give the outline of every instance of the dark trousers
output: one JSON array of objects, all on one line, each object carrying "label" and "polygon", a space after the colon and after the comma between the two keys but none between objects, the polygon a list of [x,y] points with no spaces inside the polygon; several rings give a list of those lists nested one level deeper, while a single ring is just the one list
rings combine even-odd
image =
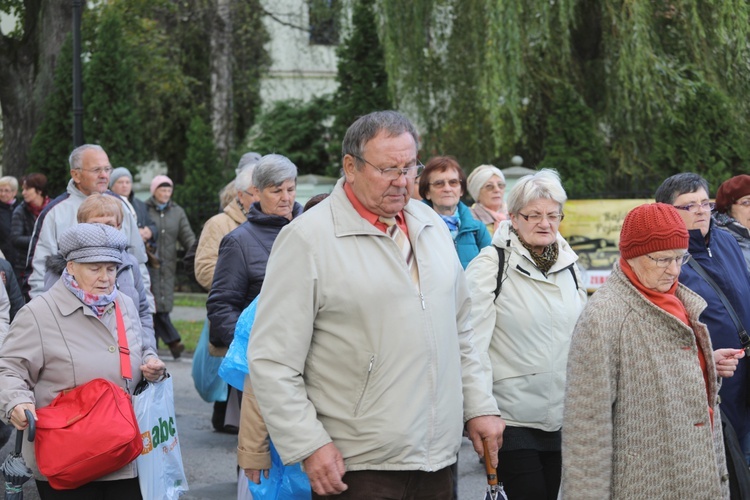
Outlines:
[{"label": "dark trousers", "polygon": [[509,500],[557,500],[561,479],[561,452],[542,452],[534,450],[516,450],[514,451],[499,452],[499,462],[497,470],[498,478],[502,483]]},{"label": "dark trousers", "polygon": [[72,490],[56,490],[50,486],[47,481],[36,481],[37,489],[42,500],[142,500],[138,478],[137,478],[110,481],[94,481]]},{"label": "dark trousers", "polygon": [[173,342],[181,340],[181,337],[171,321],[168,312],[158,312],[154,314],[154,328],[157,341],[160,339],[167,345]]},{"label": "dark trousers", "polygon": [[453,500],[453,481],[450,466],[435,472],[413,471],[377,471],[371,470],[346,472],[342,480],[349,488],[340,495],[330,496],[322,496],[312,493],[313,500],[327,498],[338,500]]}]

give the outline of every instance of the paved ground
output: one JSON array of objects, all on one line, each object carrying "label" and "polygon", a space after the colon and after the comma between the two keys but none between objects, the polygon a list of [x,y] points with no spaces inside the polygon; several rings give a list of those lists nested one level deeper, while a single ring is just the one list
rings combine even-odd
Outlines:
[{"label": "paved ground", "polygon": [[[237,498],[236,451],[236,436],[213,432],[210,421],[212,405],[201,400],[194,388],[191,375],[192,359],[186,358],[174,362],[168,352],[164,351],[159,353],[166,363],[175,383],[175,401],[178,431],[180,436],[183,459],[190,491],[180,498],[184,500],[229,500]],[[459,500],[470,500],[482,498],[486,483],[483,466],[479,464],[477,456],[468,440],[464,439],[459,458]],[[197,308],[175,308],[173,315],[174,319],[201,320],[205,317],[205,313]],[[34,481],[29,481],[24,488],[24,499],[29,500],[39,500]],[[12,449],[15,437],[15,432],[10,442],[0,450],[0,463]]]}]

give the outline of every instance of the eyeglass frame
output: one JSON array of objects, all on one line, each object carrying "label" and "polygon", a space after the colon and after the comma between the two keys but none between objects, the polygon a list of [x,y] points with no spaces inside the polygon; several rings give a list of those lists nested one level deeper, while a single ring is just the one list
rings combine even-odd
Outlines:
[{"label": "eyeglass frame", "polygon": [[[522,213],[520,211],[516,213],[525,219],[528,222],[535,224],[540,224],[545,218],[551,223],[560,223],[564,220],[565,214],[561,212],[554,214],[531,214],[527,215]],[[538,220],[530,220],[530,218],[535,218],[537,217],[542,217]],[[559,216],[559,219],[556,218]]]},{"label": "eyeglass frame", "polygon": [[[416,165],[407,167],[392,167],[380,168],[374,165],[365,159],[352,153],[346,153],[348,154],[357,160],[362,162],[370,166],[379,172],[383,177],[392,181],[398,180],[402,175],[409,179],[416,179],[424,171],[424,165],[416,158]],[[398,172],[398,176],[391,178],[388,177],[391,172]],[[409,172],[413,170],[415,173],[414,177],[409,177]]]},{"label": "eyeglass frame", "polygon": [[493,184],[489,183],[483,185],[480,189],[483,189],[487,191],[492,191],[496,188],[502,189],[506,189],[507,185],[506,183],[497,183]]},{"label": "eyeglass frame", "polygon": [[86,169],[82,167],[76,170],[84,171],[82,172],[92,173],[98,176],[100,174],[103,172],[108,172],[106,173],[111,174],[113,172],[114,168],[111,166],[109,166],[105,167],[96,167],[92,169]]},{"label": "eyeglass frame", "polygon": [[686,211],[690,213],[699,213],[691,208],[693,207],[699,207],[703,209],[708,208],[709,213],[714,210],[716,205],[714,202],[706,201],[707,202],[695,203],[688,203],[690,204],[680,206],[674,205],[672,206],[676,209]]},{"label": "eyeglass frame", "polygon": [[436,181],[427,183],[429,185],[438,188],[442,188],[446,183],[452,188],[458,187],[462,185],[461,179],[441,179]]},{"label": "eyeglass frame", "polygon": [[[669,268],[672,262],[674,262],[679,265],[680,268],[686,264],[691,258],[691,254],[687,252],[679,256],[673,257],[667,257],[655,258],[648,254],[644,255],[653,261],[654,261],[657,267],[665,269]],[[682,263],[678,262],[678,258],[682,260]],[[663,262],[666,265],[662,265]]]}]

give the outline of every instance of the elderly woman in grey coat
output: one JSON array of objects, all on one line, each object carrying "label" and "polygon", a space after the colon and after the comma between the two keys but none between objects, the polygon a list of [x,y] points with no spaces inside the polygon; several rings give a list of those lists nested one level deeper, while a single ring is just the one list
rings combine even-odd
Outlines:
[{"label": "elderly woman in grey coat", "polygon": [[[103,224],[79,224],[64,231],[60,236],[59,248],[67,263],[62,276],[51,288],[33,300],[18,312],[0,352],[0,416],[18,429],[24,429],[29,425],[24,410],[30,410],[36,419],[36,409],[46,407],[60,393],[98,378],[104,378],[126,389],[126,381],[121,376],[119,350],[115,348],[117,336],[117,315],[122,316],[130,354],[130,361],[133,377],[131,388],[144,377],[153,382],[164,376],[166,368],[155,352],[153,338],[143,333],[137,309],[131,299],[118,291],[115,285],[116,270],[128,239],[118,230]],[[74,490],[59,491],[52,488],[37,468],[33,443],[24,441],[23,455],[33,472],[41,498],[100,498],[129,500],[141,498],[135,462]]]},{"label": "elderly woman in grey coat", "polygon": [[730,497],[718,402],[719,370],[725,375],[733,372],[742,353],[730,348],[714,355],[708,330],[698,317],[707,305],[700,296],[678,282],[682,266],[691,256],[687,253],[689,237],[684,221],[672,205],[657,203],[636,207],[625,217],[620,236],[620,258],[607,281],[593,296],[584,310],[574,330],[568,362],[563,431],[563,497],[577,499],[686,498],[717,499]]},{"label": "elderly woman in grey coat", "polygon": [[154,328],[156,337],[166,344],[175,359],[179,358],[185,347],[178,332],[172,323],[169,316],[173,307],[178,242],[186,249],[190,248],[196,239],[184,210],[171,200],[174,185],[171,179],[164,175],[158,175],[152,181],[150,187],[151,196],[146,202],[151,218],[156,224],[158,238],[157,251],[159,267],[149,267],[152,291],[155,301]]}]

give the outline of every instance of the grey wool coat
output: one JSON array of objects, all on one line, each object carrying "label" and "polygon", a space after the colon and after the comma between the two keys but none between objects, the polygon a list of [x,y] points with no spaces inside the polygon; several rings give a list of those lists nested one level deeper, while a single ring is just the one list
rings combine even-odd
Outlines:
[{"label": "grey wool coat", "polygon": [[[574,331],[569,356],[562,432],[563,472],[563,497],[573,499],[716,499],[729,498],[728,478],[717,397],[719,386],[709,335],[706,326],[697,319],[707,304],[702,298],[681,284],[675,294],[684,304],[693,329],[652,303],[635,288],[616,262],[611,275],[603,287],[594,294],[581,315]],[[698,349],[703,350],[709,374],[707,390],[698,359]],[[709,400],[714,412],[712,428],[708,410]]]},{"label": "grey wool coat", "polygon": [[187,217],[182,207],[170,201],[164,210],[159,210],[153,196],[146,201],[150,215],[156,226],[158,236],[156,253],[160,263],[160,268],[148,268],[151,279],[151,289],[154,296],[157,313],[172,312],[173,306],[176,268],[177,262],[177,241],[181,244],[184,249],[190,248],[196,239],[195,235],[191,228]]}]

